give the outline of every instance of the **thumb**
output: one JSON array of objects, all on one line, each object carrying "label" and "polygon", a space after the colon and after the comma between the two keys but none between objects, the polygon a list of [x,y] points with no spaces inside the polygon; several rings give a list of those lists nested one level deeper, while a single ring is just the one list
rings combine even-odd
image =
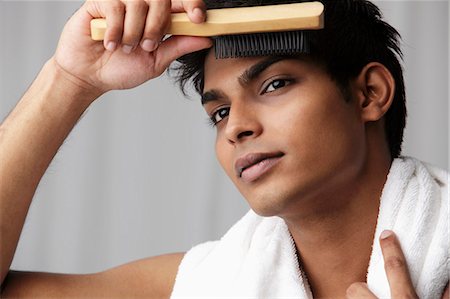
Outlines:
[{"label": "thumb", "polygon": [[212,39],[203,37],[181,36],[171,36],[163,42],[160,45],[154,53],[155,57],[155,66],[156,72],[161,73],[176,59],[186,54],[212,47]]}]

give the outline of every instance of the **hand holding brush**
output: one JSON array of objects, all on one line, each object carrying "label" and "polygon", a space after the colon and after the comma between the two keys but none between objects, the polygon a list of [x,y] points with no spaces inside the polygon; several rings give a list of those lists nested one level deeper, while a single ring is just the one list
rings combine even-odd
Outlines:
[{"label": "hand holding brush", "polygon": [[[216,9],[208,10],[206,14],[206,21],[202,23],[192,23],[187,13],[175,13],[171,15],[171,21],[168,27],[167,34],[209,37],[214,37],[215,44],[216,58],[221,58],[281,54],[291,54],[297,52],[307,52],[308,45],[303,30],[323,29],[323,16],[324,8],[321,2],[305,2],[299,3],[251,7]],[[93,40],[103,40],[107,28],[108,21],[102,17],[91,21],[91,35]]]}]

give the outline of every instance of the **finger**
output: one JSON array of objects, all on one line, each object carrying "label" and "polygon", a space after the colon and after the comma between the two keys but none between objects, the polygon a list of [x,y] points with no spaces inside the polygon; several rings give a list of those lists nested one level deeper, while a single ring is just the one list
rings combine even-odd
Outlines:
[{"label": "finger", "polygon": [[124,23],[125,6],[121,1],[116,0],[104,1],[93,2],[97,9],[98,14],[106,19],[107,27],[105,34],[104,41],[104,45],[107,50],[113,51],[121,42]]},{"label": "finger", "polygon": [[169,65],[172,62],[176,59],[186,54],[210,47],[212,46],[212,40],[208,38],[199,37],[181,36],[171,36],[161,44],[159,48],[155,52],[155,69],[158,73],[162,73]]},{"label": "finger", "polygon": [[144,31],[144,27],[146,22],[146,18],[148,10],[148,6],[146,2],[142,0],[130,0],[126,2],[126,11],[124,23],[124,27],[122,39],[122,48],[125,53],[129,53],[138,45]]},{"label": "finger", "polygon": [[186,12],[191,22],[196,23],[201,23],[205,21],[206,19],[206,7],[205,3],[201,0],[178,0],[172,2],[172,12]]},{"label": "finger", "polygon": [[400,243],[392,231],[386,230],[382,232],[380,239],[380,243],[384,259],[385,270],[389,283],[392,298],[417,298],[410,276],[404,255],[401,249]]},{"label": "finger", "polygon": [[443,295],[441,299],[450,299],[450,295],[449,284],[447,284],[446,288]]},{"label": "finger", "polygon": [[354,283],[347,288],[346,293],[346,298],[349,299],[375,299],[376,297],[369,289],[366,283],[358,282]]},{"label": "finger", "polygon": [[168,26],[170,23],[170,1],[166,0],[148,0],[149,9],[146,21],[145,28],[141,43],[141,48],[148,52],[154,51],[158,46],[163,37],[167,31]]}]

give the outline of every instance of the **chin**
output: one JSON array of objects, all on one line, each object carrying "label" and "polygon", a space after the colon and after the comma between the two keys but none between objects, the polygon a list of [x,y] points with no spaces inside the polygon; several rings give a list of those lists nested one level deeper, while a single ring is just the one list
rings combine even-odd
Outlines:
[{"label": "chin", "polygon": [[314,213],[315,209],[323,204],[317,198],[322,198],[321,193],[325,187],[324,181],[314,177],[298,177],[294,180],[288,180],[280,178],[279,180],[269,181],[263,182],[256,188],[244,190],[240,190],[242,194],[247,201],[254,212],[259,215],[265,217],[276,216],[303,217]]},{"label": "chin", "polygon": [[292,198],[289,198],[284,192],[280,192],[279,189],[270,188],[270,190],[261,190],[255,194],[255,192],[251,192],[254,194],[243,194],[253,211],[257,214],[264,217],[278,216],[282,214],[286,209],[286,208],[292,200]]}]

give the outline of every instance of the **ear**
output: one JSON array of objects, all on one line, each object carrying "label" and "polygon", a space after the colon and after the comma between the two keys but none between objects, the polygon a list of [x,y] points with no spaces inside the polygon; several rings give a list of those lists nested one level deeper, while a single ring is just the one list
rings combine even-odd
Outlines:
[{"label": "ear", "polygon": [[395,81],[391,73],[383,64],[376,62],[371,62],[365,66],[355,80],[354,83],[355,92],[361,114],[361,119],[365,122],[377,121],[381,119],[391,106],[394,97],[395,85]]}]

